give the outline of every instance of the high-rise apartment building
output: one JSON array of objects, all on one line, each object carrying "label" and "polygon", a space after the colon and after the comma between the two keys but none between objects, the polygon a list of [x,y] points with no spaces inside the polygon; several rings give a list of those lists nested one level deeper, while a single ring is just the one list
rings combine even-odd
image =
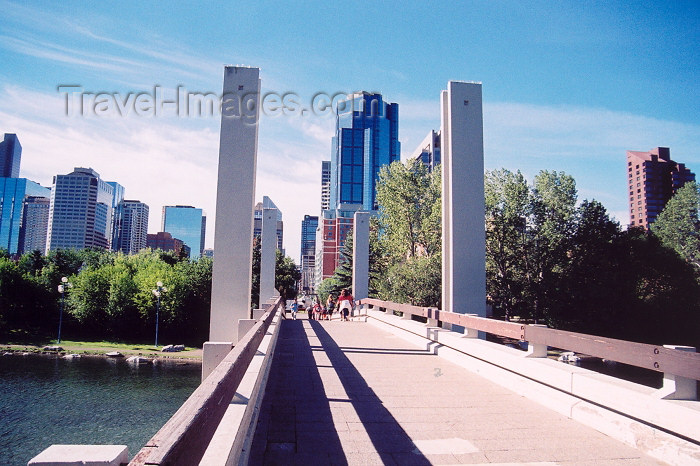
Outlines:
[{"label": "high-rise apartment building", "polygon": [[254,214],[253,237],[256,238],[260,238],[262,233],[262,221],[264,209],[277,209],[276,247],[284,254],[283,243],[283,236],[284,230],[283,217],[282,213],[272,200],[267,196],[263,196],[263,201],[259,202],[255,205]]},{"label": "high-rise apartment building", "polygon": [[115,240],[113,249],[128,254],[134,254],[147,247],[147,237],[149,209],[148,205],[137,200],[123,200],[117,207],[120,217],[117,230],[115,233]]},{"label": "high-rise apartment building", "polygon": [[73,172],[66,175],[56,175],[53,180],[49,213],[47,251],[58,249],[110,248],[113,235],[112,226],[114,189],[112,185],[101,179],[98,173],[90,168],[76,167]]},{"label": "high-rise apartment building", "polygon": [[18,178],[19,176],[21,158],[22,148],[16,135],[17,134],[5,133],[3,140],[0,144],[0,177],[9,178]]},{"label": "high-rise apartment building", "polygon": [[49,197],[30,196],[25,199],[23,208],[22,221],[20,228],[18,254],[35,251],[39,251],[43,254],[46,249],[47,236],[50,201]]},{"label": "high-rise apartment building", "polygon": [[338,103],[336,117],[336,131],[332,141],[330,168],[330,191],[329,208],[322,211],[317,235],[316,274],[315,281],[317,287],[323,279],[330,277],[339,264],[339,254],[348,233],[352,228],[355,211],[366,211],[375,212],[377,208],[376,195],[376,185],[381,167],[400,160],[400,144],[398,140],[398,104],[385,102],[381,94],[360,92],[348,96],[346,100]]},{"label": "high-rise apartment building", "polygon": [[190,249],[190,258],[196,259],[199,258],[204,248],[206,228],[206,218],[202,209],[191,206],[179,206],[164,206],[162,218],[161,231],[170,233],[175,238],[182,240]]},{"label": "high-rise apartment building", "polygon": [[647,152],[633,151],[627,151],[628,181],[630,226],[648,229],[656,219],[672,196],[687,182],[695,181],[695,175],[681,163],[677,163],[670,159],[670,149],[665,147],[658,147]]},{"label": "high-rise apartment building", "polygon": [[[21,231],[21,227],[23,223],[23,214],[25,203],[30,197],[39,197],[48,198],[51,194],[51,190],[25,178],[7,177],[0,177],[0,248],[7,250],[11,254],[17,254],[23,252],[20,247]],[[46,235],[46,225],[43,230],[36,233]]]},{"label": "high-rise apartment building", "polygon": [[301,291],[314,292],[316,241],[316,232],[319,220],[318,216],[305,215],[301,225],[301,241],[300,266],[301,276],[300,287]]},{"label": "high-rise apartment building", "polygon": [[330,191],[331,169],[331,161],[322,161],[321,180],[321,210],[326,210],[330,209]]}]

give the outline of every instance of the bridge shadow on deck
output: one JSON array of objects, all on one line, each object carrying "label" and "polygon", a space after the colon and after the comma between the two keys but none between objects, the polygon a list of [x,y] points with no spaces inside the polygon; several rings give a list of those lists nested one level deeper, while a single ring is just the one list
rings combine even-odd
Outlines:
[{"label": "bridge shadow on deck", "polygon": [[[352,353],[430,354],[429,351],[414,350],[347,347],[341,348],[323,327],[328,323],[309,320],[285,320],[282,324],[265,395],[253,442],[249,464],[376,464],[427,465],[431,463],[416,448],[412,441],[345,354]],[[330,364],[322,364],[323,356],[317,352],[324,353]]]}]

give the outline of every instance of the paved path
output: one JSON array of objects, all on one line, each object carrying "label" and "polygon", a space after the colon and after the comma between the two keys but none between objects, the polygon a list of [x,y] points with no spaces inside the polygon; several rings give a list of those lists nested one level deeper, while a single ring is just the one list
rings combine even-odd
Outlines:
[{"label": "paved path", "polygon": [[283,320],[269,381],[251,451],[250,464],[310,465],[379,464],[399,465],[511,463],[542,466],[561,465],[652,465],[658,462],[611,438],[566,418],[369,324],[361,322],[318,321]]}]

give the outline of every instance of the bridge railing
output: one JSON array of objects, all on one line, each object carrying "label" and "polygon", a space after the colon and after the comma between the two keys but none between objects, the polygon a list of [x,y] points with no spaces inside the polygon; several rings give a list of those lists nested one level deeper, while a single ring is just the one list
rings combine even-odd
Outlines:
[{"label": "bridge railing", "polygon": [[[234,397],[247,370],[276,314],[280,311],[284,312],[284,303],[280,297],[244,336],[216,368],[200,385],[170,419],[147,443],[134,457],[128,465],[133,466],[144,465],[189,464],[199,464],[231,401]],[[248,426],[240,426],[247,429]]]},{"label": "bridge railing", "polygon": [[548,346],[656,371],[688,379],[700,380],[700,353],[679,350],[658,345],[645,344],[579,333],[547,328],[541,325],[533,325],[502,321],[477,316],[473,314],[462,314],[434,309],[367,298],[359,301],[360,306],[401,312],[405,317],[413,315],[427,318],[429,323],[437,326],[437,321],[464,327],[466,337],[475,337],[478,331],[484,332],[528,342],[534,356],[546,357]]}]

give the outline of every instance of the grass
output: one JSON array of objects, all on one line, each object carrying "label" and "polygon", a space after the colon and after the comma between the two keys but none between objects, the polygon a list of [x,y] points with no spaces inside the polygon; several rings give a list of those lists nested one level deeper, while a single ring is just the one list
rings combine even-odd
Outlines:
[{"label": "grass", "polygon": [[14,344],[7,342],[0,342],[0,349],[4,351],[17,351],[40,352],[45,345],[63,347],[66,353],[89,354],[93,354],[98,355],[116,351],[128,356],[134,355],[153,356],[176,358],[197,359],[201,359],[201,349],[192,347],[185,347],[185,350],[180,352],[168,352],[164,353],[160,351],[161,347],[157,348],[149,344],[111,342],[107,341],[82,341],[62,340],[59,345],[54,339],[49,342],[40,344]]}]

